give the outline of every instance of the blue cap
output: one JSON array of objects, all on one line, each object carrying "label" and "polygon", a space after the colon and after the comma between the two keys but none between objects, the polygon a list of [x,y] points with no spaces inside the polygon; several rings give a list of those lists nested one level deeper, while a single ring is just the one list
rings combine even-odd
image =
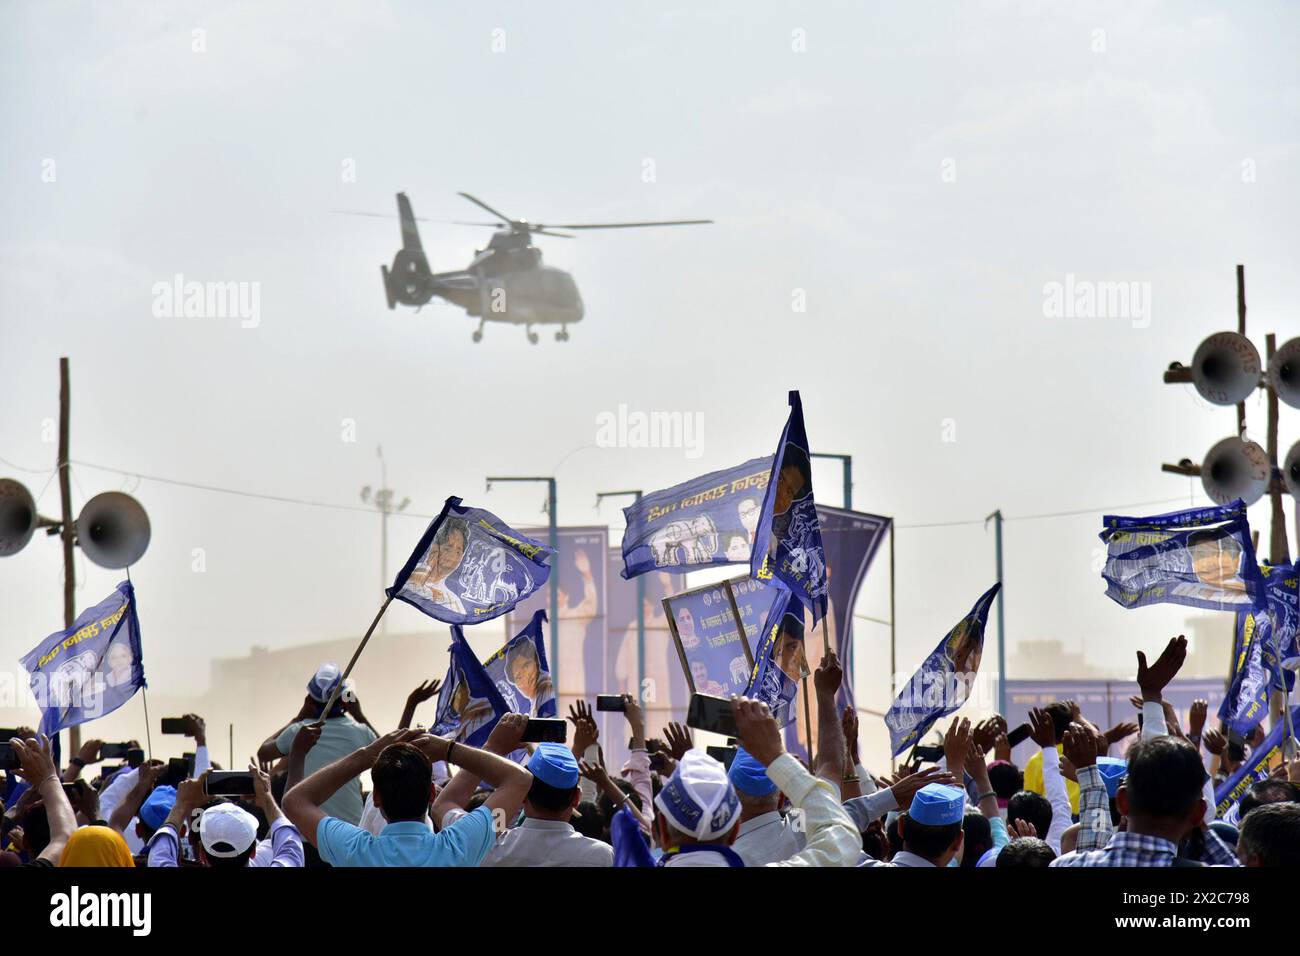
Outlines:
[{"label": "blue cap", "polygon": [[580,774],[577,761],[570,749],[563,744],[552,742],[543,742],[538,744],[537,748],[528,762],[528,770],[538,779],[544,783],[557,789],[567,790],[577,786]]},{"label": "blue cap", "polygon": [[156,830],[164,822],[171,812],[175,804],[177,797],[176,788],[170,785],[163,785],[155,788],[149,795],[141,806],[138,812],[139,819],[151,829]]},{"label": "blue cap", "polygon": [[778,788],[767,775],[765,766],[742,748],[738,747],[727,775],[733,786],[739,793],[754,797],[763,797],[774,793]]},{"label": "blue cap", "polygon": [[944,826],[962,823],[964,811],[964,792],[956,787],[938,784],[929,784],[916,793],[907,812],[908,818],[920,824],[931,826]]},{"label": "blue cap", "polygon": [[1114,798],[1121,783],[1127,772],[1127,760],[1105,756],[1099,756],[1096,761],[1097,767],[1105,784],[1109,797]]}]

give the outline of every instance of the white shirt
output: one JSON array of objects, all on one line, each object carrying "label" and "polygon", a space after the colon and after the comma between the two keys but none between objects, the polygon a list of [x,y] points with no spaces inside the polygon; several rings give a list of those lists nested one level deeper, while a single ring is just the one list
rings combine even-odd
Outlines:
[{"label": "white shirt", "polygon": [[792,857],[803,848],[802,834],[796,833],[792,824],[793,816],[783,817],[775,810],[754,817],[741,823],[738,835],[731,848],[741,857],[747,867],[762,866]]},{"label": "white shirt", "polygon": [[498,838],[496,846],[485,856],[480,865],[484,867],[613,867],[613,848],[608,844],[579,834],[568,822],[525,818],[521,825],[508,830]]}]

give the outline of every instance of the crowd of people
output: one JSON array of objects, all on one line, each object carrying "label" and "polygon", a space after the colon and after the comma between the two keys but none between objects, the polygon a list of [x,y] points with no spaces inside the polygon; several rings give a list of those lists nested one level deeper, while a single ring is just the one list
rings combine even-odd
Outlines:
[{"label": "crowd of people", "polygon": [[[1102,731],[1067,700],[1028,713],[1033,753],[1022,769],[1012,761],[1007,719],[953,719],[942,736],[942,757],[929,766],[907,763],[890,773],[873,774],[858,760],[858,714],[835,703],[843,675],[835,654],[828,654],[813,675],[818,748],[809,765],[785,750],[782,729],[763,703],[733,699],[737,739],[727,765],[694,745],[690,729],[674,722],[650,739],[638,700],[624,698],[631,755],[618,770],[605,764],[594,714],[582,701],[570,709],[571,743],[525,744],[526,715],[503,715],[481,748],[431,734],[415,724],[415,712],[438,690],[435,682],[414,689],[397,728],[381,735],[368,723],[354,694],[342,694],[327,715],[321,713],[342,677],[327,665],[311,678],[299,714],[265,740],[248,769],[251,793],[213,795],[216,769],[208,756],[202,718],[186,716],[195,745],[193,765],[147,760],[108,771],[91,783],[83,774],[101,760],[101,741],[88,740],[64,767],[57,766],[49,740],[28,732],[10,741],[14,759],[0,784],[5,810],[0,838],[0,866],[63,867],[639,866],[1120,867],[1300,865],[1300,760],[1284,760],[1269,778],[1256,781],[1222,819],[1216,819],[1214,791],[1262,742],[1205,729],[1205,703],[1193,705],[1186,730],[1162,695],[1186,657],[1186,640],[1175,637],[1151,665],[1139,654],[1135,720]],[[1122,757],[1110,755],[1136,734]]]}]

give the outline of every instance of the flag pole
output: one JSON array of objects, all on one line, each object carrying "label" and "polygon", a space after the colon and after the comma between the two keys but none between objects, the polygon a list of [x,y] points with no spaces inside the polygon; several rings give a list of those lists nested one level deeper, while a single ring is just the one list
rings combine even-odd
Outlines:
[{"label": "flag pole", "polygon": [[808,766],[810,772],[815,773],[812,728],[808,687],[808,678],[806,674],[802,679],[802,691],[808,750]]},{"label": "flag pole", "polygon": [[320,719],[325,719],[332,709],[342,691],[344,683],[348,677],[370,638],[393,599],[389,594],[379,610],[354,653],[323,710]]}]

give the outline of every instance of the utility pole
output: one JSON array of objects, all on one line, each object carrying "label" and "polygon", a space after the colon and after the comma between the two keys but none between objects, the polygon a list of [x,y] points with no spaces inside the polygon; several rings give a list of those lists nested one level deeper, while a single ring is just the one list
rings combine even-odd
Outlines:
[{"label": "utility pole", "polygon": [[[59,479],[61,506],[61,535],[64,564],[64,591],[63,596],[65,629],[70,628],[75,621],[75,571],[74,556],[75,526],[72,510],[70,486],[70,383],[69,362],[67,357],[60,357],[60,416],[58,457],[57,464]],[[69,756],[77,755],[81,744],[80,726],[74,726],[69,729]]]},{"label": "utility pole", "polygon": [[998,713],[1003,714],[1007,713],[1006,694],[1005,631],[1005,617],[1004,606],[1005,584],[1003,580],[1003,545],[1002,534],[1003,516],[999,508],[987,517],[985,523],[986,529],[989,521],[994,521],[995,542],[996,581],[1003,585],[996,596],[998,616],[998,666],[999,674]]},{"label": "utility pole", "polygon": [[[381,465],[381,486],[374,492],[369,484],[361,488],[361,500],[366,503],[371,503],[379,512],[381,519],[381,588],[386,590],[390,583],[387,564],[388,552],[388,518],[390,514],[402,512],[410,503],[410,499],[405,497],[394,507],[395,492],[388,487],[386,465],[381,445],[376,450]],[[381,633],[387,633],[387,619],[381,621]]]},{"label": "utility pole", "polygon": [[[1163,374],[1165,383],[1193,383],[1202,397],[1217,405],[1236,404],[1237,434],[1216,444],[1200,464],[1185,458],[1174,464],[1162,464],[1162,472],[1201,478],[1206,494],[1221,505],[1239,497],[1249,506],[1265,494],[1270,496],[1269,563],[1275,566],[1289,564],[1287,535],[1282,500],[1283,492],[1298,493],[1279,469],[1278,428],[1280,390],[1286,403],[1296,406],[1297,373],[1284,354],[1278,364],[1273,362],[1278,350],[1274,333],[1265,335],[1267,374],[1263,374],[1258,351],[1246,336],[1246,303],[1244,265],[1236,265],[1237,332],[1216,334],[1205,340],[1198,349],[1191,368],[1174,361]],[[1262,448],[1246,436],[1245,400],[1259,388],[1265,389],[1267,398],[1266,448]],[[1287,752],[1290,756],[1294,731],[1290,727],[1290,705],[1281,691],[1273,690],[1269,709],[1274,726],[1280,720],[1288,722]],[[1296,339],[1283,348],[1293,358]],[[1293,447],[1288,462],[1296,455]]]},{"label": "utility pole", "polygon": [[846,510],[852,510],[852,456],[848,454],[820,453],[812,453],[810,457],[838,460],[842,462],[843,486],[842,494],[843,506]]},{"label": "utility pole", "polygon": [[[486,478],[486,490],[490,492],[494,482],[541,482],[547,485],[547,499],[545,509],[548,515],[549,546],[558,553],[558,536],[556,479],[551,477],[490,476]],[[559,666],[557,637],[559,626],[557,553],[552,559],[552,565],[549,577],[550,603],[549,619],[550,629],[550,658],[549,662],[553,684],[556,690],[557,701],[559,696]]]},{"label": "utility pole", "polygon": [[[637,650],[637,688],[636,697],[639,703],[643,703],[642,697],[646,672],[645,661],[645,620],[644,616],[645,584],[644,574],[638,574],[636,578]],[[632,490],[601,492],[597,494],[596,504],[598,509],[604,498],[631,495],[635,501],[641,501],[643,490]]]}]

